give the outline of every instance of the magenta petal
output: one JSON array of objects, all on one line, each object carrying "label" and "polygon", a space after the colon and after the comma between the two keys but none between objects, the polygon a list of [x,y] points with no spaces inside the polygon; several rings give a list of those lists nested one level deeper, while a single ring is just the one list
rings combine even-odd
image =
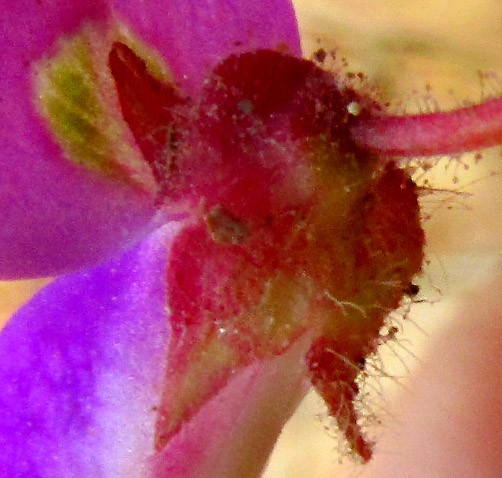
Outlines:
[{"label": "magenta petal", "polygon": [[166,295],[165,271],[169,240],[173,232],[173,226],[167,226],[115,261],[101,267],[59,279],[44,289],[13,317],[0,336],[0,478],[93,478],[142,477],[146,458],[153,451],[153,433],[165,359],[168,328],[165,305]]},{"label": "magenta petal", "polygon": [[105,258],[138,240],[150,227],[149,223],[154,212],[153,197],[148,193],[135,190],[125,182],[114,181],[75,165],[63,157],[61,150],[52,138],[35,108],[32,82],[33,64],[45,56],[52,54],[59,40],[78,31],[84,24],[104,22],[109,16],[107,2],[99,0],[79,1],[62,1],[17,0],[4,5],[0,17],[0,37],[2,41],[0,87],[0,209],[2,213],[0,228],[0,277],[6,278],[51,275],[89,265]]},{"label": "magenta petal", "polygon": [[0,277],[11,278],[59,274],[87,266],[111,257],[113,253],[131,245],[151,229],[150,221],[155,212],[153,193],[137,190],[126,182],[114,181],[69,162],[36,110],[32,80],[34,65],[43,58],[51,57],[56,51],[59,40],[70,37],[90,25],[112,26],[110,6],[118,20],[127,23],[137,38],[160,52],[180,83],[193,92],[211,67],[223,57],[231,53],[261,48],[287,49],[294,54],[300,53],[298,29],[290,0],[217,0],[191,1],[185,0],[115,1],[93,0],[86,2],[20,0],[10,3],[4,15],[0,16],[0,37],[2,41],[2,73],[0,80],[0,206],[3,215],[0,230]]},{"label": "magenta petal", "polygon": [[137,36],[161,53],[178,81],[187,91],[194,92],[199,86],[214,65],[230,54],[266,48],[285,50],[294,55],[301,55],[301,50],[296,17],[290,0],[128,0],[110,0],[119,19],[128,23]]}]

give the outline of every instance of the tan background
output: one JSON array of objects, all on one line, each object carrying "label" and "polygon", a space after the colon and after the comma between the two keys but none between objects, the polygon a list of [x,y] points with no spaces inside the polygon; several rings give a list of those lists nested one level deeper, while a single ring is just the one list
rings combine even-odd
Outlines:
[{"label": "tan background", "polygon": [[[478,101],[483,94],[502,94],[502,80],[496,77],[482,87],[477,71],[493,70],[502,76],[502,8],[497,0],[458,0],[454,2],[443,0],[295,0],[307,55],[319,44],[328,50],[336,48],[338,56],[347,58],[353,72],[364,71],[372,84],[379,87],[384,98],[400,104],[408,111],[423,110],[427,84],[433,85],[433,95],[442,108],[452,108],[465,100]],[[416,367],[434,336],[435,329],[449,325],[461,295],[502,270],[502,199],[499,193],[502,189],[500,150],[484,152],[484,159],[476,166],[472,157],[465,156],[462,160],[469,168],[451,160],[440,162],[429,176],[435,188],[454,188],[459,195],[440,193],[423,199],[424,212],[432,217],[425,222],[428,235],[428,256],[430,263],[421,279],[422,297],[439,302],[434,305],[422,304],[414,307],[398,343],[393,346],[410,368]],[[270,463],[266,478],[330,478],[353,476],[359,473],[358,467],[345,458],[340,466],[336,435],[318,399],[311,394],[285,430]],[[44,281],[20,281],[12,283],[0,283],[0,323],[42,285]],[[385,433],[385,423],[391,421],[392,399],[399,387],[389,378],[374,382],[384,388],[385,398],[379,393],[372,399],[373,409],[384,423],[373,431],[377,434]],[[386,358],[390,373],[397,377],[409,374],[399,360]],[[381,355],[392,357],[391,350],[386,350]],[[453,177],[458,177],[458,183],[453,183]],[[400,381],[405,387],[406,381],[403,377]],[[467,197],[459,193],[472,194]]]}]

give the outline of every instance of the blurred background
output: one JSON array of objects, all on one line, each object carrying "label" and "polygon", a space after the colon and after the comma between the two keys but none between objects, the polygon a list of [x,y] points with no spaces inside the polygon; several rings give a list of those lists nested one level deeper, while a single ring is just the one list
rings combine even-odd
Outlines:
[{"label": "blurred background", "polygon": [[[477,102],[485,96],[502,95],[502,10],[499,0],[459,0],[455,1],[437,0],[295,0],[306,56],[319,47],[336,52],[337,57],[347,59],[349,71],[365,73],[370,83],[379,89],[383,100],[392,102],[396,111],[425,111],[437,103],[441,109],[449,109],[469,101]],[[413,305],[405,320],[400,322],[398,340],[382,350],[381,356],[390,377],[372,378],[368,387],[367,407],[381,423],[370,427],[370,434],[380,436],[392,419],[392,402],[406,382],[406,376],[417,367],[438,330],[450,324],[463,294],[481,285],[502,270],[502,176],[501,151],[495,149],[483,152],[482,161],[466,155],[461,158],[436,158],[430,162],[435,165],[421,181],[427,180],[437,192],[423,197],[422,204],[428,241],[426,269],[419,281],[421,302]],[[312,392],[285,429],[270,462],[265,478],[342,478],[357,475],[360,471],[357,465],[340,453],[336,430],[328,418],[320,400]],[[0,324],[47,281],[0,282]],[[327,60],[326,68],[337,66]]]}]

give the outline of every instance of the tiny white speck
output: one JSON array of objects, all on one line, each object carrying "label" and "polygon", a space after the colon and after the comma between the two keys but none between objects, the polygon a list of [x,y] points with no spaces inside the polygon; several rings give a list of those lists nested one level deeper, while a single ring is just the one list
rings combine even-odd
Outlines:
[{"label": "tiny white speck", "polygon": [[354,101],[348,104],[346,108],[347,108],[348,113],[354,116],[358,116],[361,112],[361,107],[359,103]]}]

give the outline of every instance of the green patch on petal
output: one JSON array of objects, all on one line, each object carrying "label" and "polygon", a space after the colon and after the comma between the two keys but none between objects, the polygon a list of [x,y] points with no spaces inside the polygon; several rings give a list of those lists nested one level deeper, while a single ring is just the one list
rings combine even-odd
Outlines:
[{"label": "green patch on petal", "polygon": [[84,43],[77,41],[61,59],[50,64],[46,71],[49,86],[41,96],[42,102],[53,130],[68,153],[69,157],[92,168],[108,172],[114,171],[115,166],[108,153],[109,145],[105,132],[100,130],[99,125],[103,123],[104,110],[99,103],[96,91],[96,77],[89,52]]},{"label": "green patch on petal", "polygon": [[156,188],[152,174],[136,144],[131,132],[123,119],[113,79],[109,70],[107,62],[113,36],[118,36],[113,30],[103,31],[99,29],[87,27],[78,34],[61,42],[54,56],[43,60],[36,65],[34,86],[36,94],[38,110],[47,122],[48,128],[57,142],[61,147],[66,158],[89,169],[150,191]]}]

